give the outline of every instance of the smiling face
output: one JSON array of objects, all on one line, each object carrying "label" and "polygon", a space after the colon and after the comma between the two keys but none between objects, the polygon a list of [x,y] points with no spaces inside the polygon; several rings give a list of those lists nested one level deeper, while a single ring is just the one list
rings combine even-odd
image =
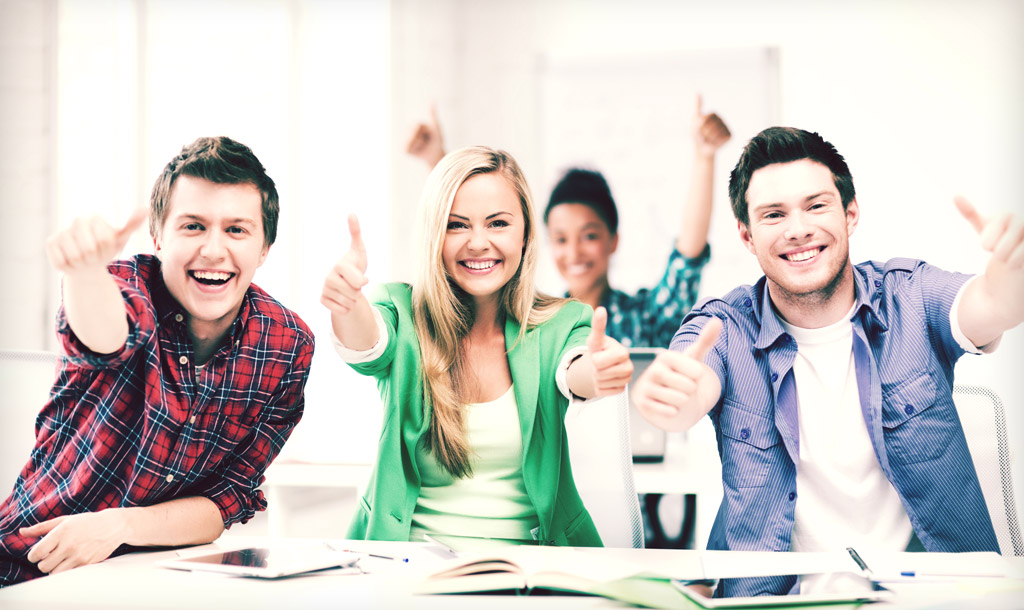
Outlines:
[{"label": "smiling face", "polygon": [[[833,305],[841,309],[852,306],[854,295],[852,271],[849,259],[849,237],[855,229],[859,216],[859,206],[854,198],[845,211],[831,172],[825,165],[806,159],[797,161],[767,165],[752,174],[746,194],[749,213],[749,227],[739,222],[740,236],[749,251],[755,255],[766,276],[772,300],[785,317],[788,307],[826,306]],[[834,302],[833,297],[841,298],[841,303]]]},{"label": "smiling face", "polygon": [[189,328],[195,338],[217,337],[228,329],[239,311],[242,299],[251,282],[256,269],[264,262],[269,249],[265,243],[261,210],[262,195],[253,184],[221,184],[188,175],[181,175],[174,181],[164,223],[154,241],[164,281],[171,295],[189,313]]},{"label": "smiling face", "polygon": [[552,253],[557,269],[568,284],[570,295],[575,296],[588,293],[606,284],[610,258],[617,248],[618,236],[611,234],[608,226],[592,207],[581,203],[562,203],[551,208],[548,214],[547,223]]},{"label": "smiling face", "polygon": [[525,238],[525,220],[518,194],[505,177],[497,172],[473,175],[461,185],[455,195],[448,219],[442,251],[442,259],[447,274],[462,290],[475,298],[478,304],[496,300],[502,289],[516,274],[522,260]]}]

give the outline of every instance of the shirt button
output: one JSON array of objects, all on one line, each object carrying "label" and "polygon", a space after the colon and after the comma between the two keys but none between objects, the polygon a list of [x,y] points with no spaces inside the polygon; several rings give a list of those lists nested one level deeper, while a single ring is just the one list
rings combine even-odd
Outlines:
[{"label": "shirt button", "polygon": [[745,428],[740,431],[740,438],[744,440],[748,439],[750,435],[750,433],[749,429]]},{"label": "shirt button", "polygon": [[745,298],[743,304],[744,302],[744,306],[749,307],[751,307],[752,303],[751,299],[749,298]]},{"label": "shirt button", "polygon": [[194,424],[196,420],[196,416],[194,415],[190,417],[190,424]]},{"label": "shirt button", "polygon": [[772,373],[771,376],[771,382],[773,382],[773,383],[777,381],[778,377],[777,373]]},{"label": "shirt button", "polygon": [[172,474],[168,474],[165,479],[169,483],[173,482],[174,477],[173,476]]},{"label": "shirt button", "polygon": [[179,358],[179,363],[183,365],[188,364],[188,358],[184,355]]},{"label": "shirt button", "polygon": [[183,320],[183,315],[179,313],[180,314],[176,314],[174,319],[178,322],[182,322]]},{"label": "shirt button", "polygon": [[789,502],[790,501],[794,501],[796,497],[796,492],[790,492],[788,495]]},{"label": "shirt button", "polygon": [[907,415],[911,415],[915,412],[915,408],[911,405],[909,405],[909,404],[905,406],[904,411]]},{"label": "shirt button", "polygon": [[875,281],[874,279],[874,285],[876,288],[880,288],[882,284],[882,282],[881,281],[876,279]]}]

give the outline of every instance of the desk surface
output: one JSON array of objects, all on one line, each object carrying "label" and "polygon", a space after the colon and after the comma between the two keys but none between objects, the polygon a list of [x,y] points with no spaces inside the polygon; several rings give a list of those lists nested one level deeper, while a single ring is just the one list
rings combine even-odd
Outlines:
[{"label": "desk surface", "polygon": [[[425,544],[370,541],[330,541],[334,547],[410,558],[408,563],[366,558],[362,562],[369,574],[354,575],[330,571],[271,581],[173,570],[156,566],[156,562],[178,556],[199,555],[216,548],[239,548],[269,543],[269,539],[224,538],[210,545],[175,550],[132,554],[0,590],[0,606],[6,610],[24,609],[39,610],[73,607],[77,609],[166,608],[197,610],[244,607],[248,609],[275,608],[482,608],[602,608],[623,607],[610,599],[585,596],[448,595],[444,596],[414,595],[411,590],[425,574],[436,569],[444,561]],[[965,567],[983,561],[1002,570],[1012,578],[988,579],[987,588],[936,589],[934,585],[918,584],[909,593],[899,592],[898,602],[887,607],[925,608],[941,602],[943,608],[965,607],[1016,608],[1024,583],[1024,560],[992,557],[961,557],[951,554],[894,554],[894,561],[915,561],[951,567]],[[698,551],[617,549],[589,549],[585,550],[632,562],[641,570],[688,572],[695,566],[715,564],[736,570],[740,564],[756,561],[779,568],[780,564],[802,560],[798,553],[731,553]],[[317,540],[278,539],[275,543],[320,544]],[[984,601],[977,598],[982,592],[988,593]]]}]

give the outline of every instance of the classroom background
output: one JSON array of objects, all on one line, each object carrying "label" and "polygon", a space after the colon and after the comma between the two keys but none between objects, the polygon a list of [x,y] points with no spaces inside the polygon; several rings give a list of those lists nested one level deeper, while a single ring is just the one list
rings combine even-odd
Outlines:
[{"label": "classroom background", "polygon": [[[577,160],[607,173],[627,235],[611,273],[613,286],[629,289],[654,283],[667,255],[671,233],[689,180],[687,126],[694,92],[705,91],[704,109],[722,114],[734,137],[718,154],[711,242],[714,255],[705,272],[701,295],[715,295],[760,277],[755,260],[742,248],[728,204],[727,178],[742,146],[769,121],[819,132],[847,158],[854,176],[863,217],[850,245],[853,262],[902,256],[923,259],[949,270],[979,272],[988,258],[951,202],[961,192],[985,212],[1023,209],[1018,173],[1024,157],[1024,4],[1014,0],[915,0],[824,4],[807,0],[637,1],[352,0],[0,0],[0,260],[4,289],[0,295],[0,348],[56,349],[53,322],[61,288],[42,248],[47,236],[77,216],[99,214],[116,224],[146,202],[159,169],[185,144],[202,135],[227,135],[253,147],[282,194],[279,239],[254,281],[304,318],[318,336],[304,419],[281,455],[294,459],[335,462],[373,460],[380,413],[375,383],[352,373],[332,351],[328,311],[318,303],[324,273],[348,248],[345,217],[357,212],[368,244],[371,281],[409,280],[412,273],[412,213],[427,169],[403,153],[407,136],[436,102],[448,149],[480,143],[508,150],[521,162],[540,208],[571,153],[555,135],[577,114],[591,122],[571,128],[593,155]],[[1020,451],[1024,430],[1024,327],[1007,333],[997,354],[960,360],[957,382],[988,385],[1002,396],[1008,411],[1018,502],[1024,493]],[[643,90],[600,89],[601,79],[618,74],[666,87],[657,97],[657,113],[642,106]],[[559,294],[565,289],[545,253],[542,289]],[[151,251],[152,241],[143,230],[130,240],[124,254]],[[329,497],[321,514],[328,521],[343,513]],[[598,87],[565,87],[569,77]]]}]

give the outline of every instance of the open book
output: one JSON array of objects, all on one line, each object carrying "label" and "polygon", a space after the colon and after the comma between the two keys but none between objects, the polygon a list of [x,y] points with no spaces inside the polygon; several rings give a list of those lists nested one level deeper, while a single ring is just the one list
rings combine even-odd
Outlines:
[{"label": "open book", "polygon": [[[543,589],[574,593],[602,595],[605,583],[631,578],[658,577],[642,564],[617,558],[601,549],[582,549],[563,547],[518,546],[490,554],[479,554],[446,562],[443,568],[431,574],[417,587],[416,592],[424,594],[505,591],[527,592],[536,589]],[[693,571],[700,571],[698,563],[693,566]]]}]

